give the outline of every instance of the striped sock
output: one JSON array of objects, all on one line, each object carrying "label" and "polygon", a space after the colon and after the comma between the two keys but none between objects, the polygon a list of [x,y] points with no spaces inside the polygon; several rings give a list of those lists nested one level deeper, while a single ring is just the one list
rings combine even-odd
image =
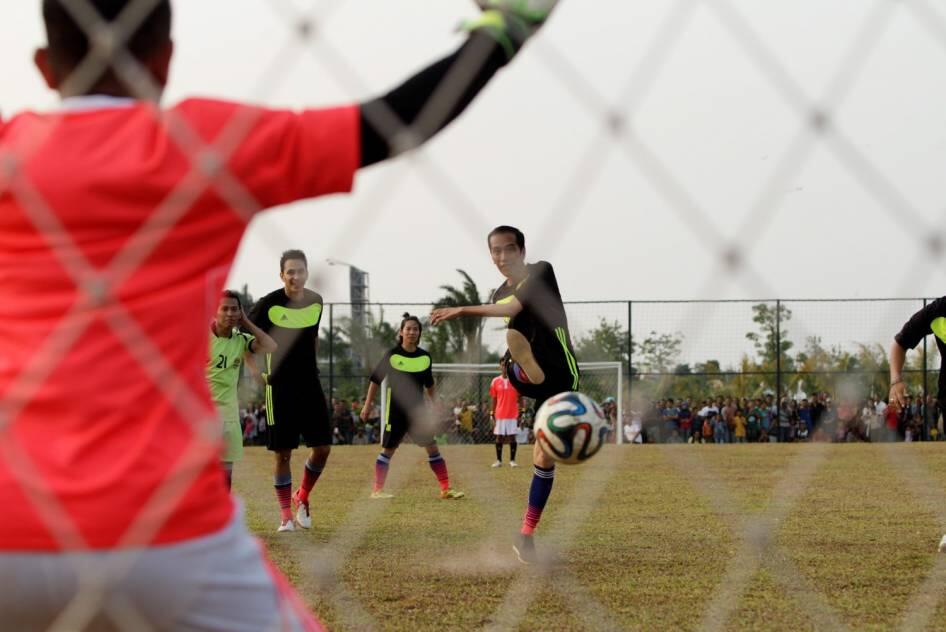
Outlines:
[{"label": "striped sock", "polygon": [[310,492],[318,480],[324,468],[324,465],[316,465],[307,460],[304,467],[303,478],[298,495],[300,501],[307,505]]},{"label": "striped sock", "polygon": [[292,479],[291,474],[284,476],[274,476],[274,485],[277,498],[280,507],[281,519],[284,522],[292,518],[291,506],[292,484]]},{"label": "striped sock", "polygon": [[391,459],[382,452],[377,458],[375,465],[375,475],[373,491],[377,492],[384,488],[385,483],[388,472]]},{"label": "striped sock", "polygon": [[446,463],[439,452],[429,456],[429,466],[436,476],[442,491],[449,489],[449,478]]},{"label": "striped sock", "polygon": [[554,479],[554,467],[547,469],[535,465],[534,474],[530,489],[527,512],[524,517],[521,533],[525,535],[532,535],[540,519],[553,485]]}]

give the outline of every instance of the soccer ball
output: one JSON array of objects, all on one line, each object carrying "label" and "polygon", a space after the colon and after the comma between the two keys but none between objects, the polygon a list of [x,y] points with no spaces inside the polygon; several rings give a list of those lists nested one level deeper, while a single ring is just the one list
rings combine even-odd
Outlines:
[{"label": "soccer ball", "polygon": [[578,392],[564,392],[550,398],[538,410],[535,418],[534,429],[535,440],[549,457],[564,464],[577,464],[588,460],[599,451],[609,430],[608,423],[600,406],[588,396]]}]

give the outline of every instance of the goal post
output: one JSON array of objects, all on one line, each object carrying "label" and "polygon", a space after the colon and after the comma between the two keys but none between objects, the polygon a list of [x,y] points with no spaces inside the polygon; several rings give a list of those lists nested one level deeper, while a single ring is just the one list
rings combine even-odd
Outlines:
[{"label": "goal post", "polygon": [[[436,363],[432,366],[439,399],[449,404],[466,401],[468,405],[480,408],[485,404],[489,406],[489,387],[493,378],[500,374],[496,363],[477,364],[451,363]],[[581,373],[581,391],[599,403],[611,397],[615,403],[616,413],[616,422],[613,429],[616,443],[623,444],[624,382],[624,362],[578,362]],[[480,440],[489,439],[480,435],[485,432],[477,427],[478,433],[474,438]],[[382,411],[385,404],[382,400]],[[382,396],[386,392],[382,388]]]}]

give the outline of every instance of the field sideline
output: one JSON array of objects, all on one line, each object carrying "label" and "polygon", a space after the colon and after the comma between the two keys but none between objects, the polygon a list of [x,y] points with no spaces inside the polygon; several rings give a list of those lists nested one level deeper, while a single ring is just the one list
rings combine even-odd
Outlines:
[{"label": "field sideline", "polygon": [[[530,446],[520,452],[521,469],[491,469],[493,446],[444,446],[453,485],[467,492],[467,500],[441,502],[423,450],[406,444],[394,458],[387,488],[397,497],[386,501],[368,499],[377,447],[335,447],[325,474],[312,493],[314,529],[277,535],[278,513],[271,483],[271,456],[264,449],[250,448],[235,472],[235,491],[246,503],[247,520],[309,604],[332,630],[444,630],[485,628],[535,630],[630,629],[943,629],[946,625],[946,558],[935,549],[946,528],[946,444],[609,446],[588,465],[558,468],[553,494],[537,535],[537,547],[550,561],[541,567],[519,565],[511,553],[531,475]],[[297,451],[292,471],[298,485],[303,454]]]}]

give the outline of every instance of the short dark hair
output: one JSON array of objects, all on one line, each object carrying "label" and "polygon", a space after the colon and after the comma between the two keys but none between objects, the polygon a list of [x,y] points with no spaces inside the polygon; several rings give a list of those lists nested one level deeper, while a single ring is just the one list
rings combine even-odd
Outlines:
[{"label": "short dark hair", "polygon": [[221,300],[226,299],[235,299],[238,305],[242,311],[243,307],[242,301],[240,295],[236,292],[232,290],[223,290],[221,294]]},{"label": "short dark hair", "polygon": [[422,335],[423,326],[420,320],[417,316],[405,312],[402,316],[402,320],[399,326],[398,330],[397,343],[402,345],[403,337],[399,334],[403,329],[407,323],[412,321],[417,323],[419,331]]},{"label": "short dark hair", "polygon": [[[66,0],[43,0],[42,11],[47,35],[50,54],[55,63],[65,69],[72,69],[84,59],[91,49],[88,33],[76,21],[67,6]],[[172,11],[170,0],[158,0],[148,14],[133,33],[126,38],[126,48],[140,61],[145,62],[171,40]],[[90,0],[90,3],[104,21],[111,23],[120,17],[132,0]]]},{"label": "short dark hair", "polygon": [[301,260],[305,265],[307,269],[308,266],[307,259],[305,254],[303,251],[296,249],[291,249],[282,253],[280,260],[280,273],[284,272],[285,263],[290,260]]},{"label": "short dark hair", "polygon": [[516,243],[520,250],[525,250],[525,238],[523,233],[518,229],[514,227],[506,225],[500,225],[492,230],[488,235],[488,245],[493,235],[504,234],[510,234],[514,236]]}]

